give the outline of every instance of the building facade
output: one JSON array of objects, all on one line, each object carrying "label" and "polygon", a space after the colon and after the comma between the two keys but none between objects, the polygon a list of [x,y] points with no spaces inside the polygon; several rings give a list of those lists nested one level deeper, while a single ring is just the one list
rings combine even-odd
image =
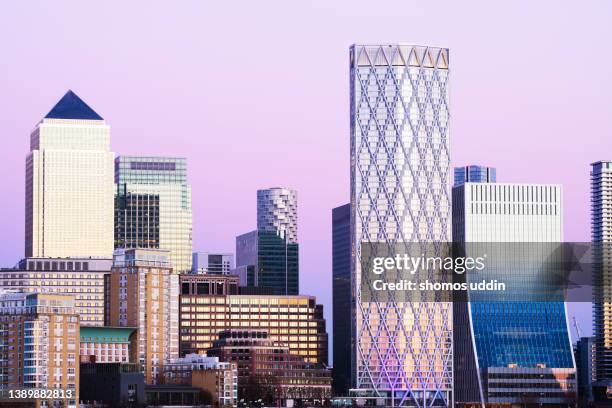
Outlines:
[{"label": "building facade", "polygon": [[263,189],[257,191],[257,229],[260,231],[275,232],[282,237],[286,237],[287,244],[298,244],[298,225],[297,202],[297,191],[286,188],[276,187],[275,188]]},{"label": "building facade", "polygon": [[466,182],[475,182],[496,183],[496,169],[492,167],[483,166],[477,165],[467,165],[469,166],[455,167],[454,172],[454,186],[460,185]]},{"label": "building facade", "polygon": [[[597,365],[596,369],[597,387],[606,389],[612,386],[612,297],[605,288],[610,288],[612,283],[612,268],[609,261],[612,251],[610,244],[612,240],[612,183],[612,161],[599,161],[591,164],[591,238],[593,245],[594,261],[594,277],[593,304],[594,332],[596,348],[596,357]],[[608,394],[605,392],[597,394]]]},{"label": "building facade", "polygon": [[302,357],[307,362],[327,365],[328,343],[325,320],[323,316],[323,306],[316,303],[316,297],[299,295],[291,296],[259,295],[243,295],[231,294],[237,287],[237,278],[232,276],[213,276],[217,282],[203,280],[206,275],[181,275],[180,315],[180,343],[181,355],[192,353],[205,354],[221,331],[235,329],[266,330],[272,339],[288,346],[292,354]]},{"label": "building facade", "polygon": [[115,252],[114,262],[110,277],[110,286],[109,317],[111,326],[136,328],[137,338],[135,362],[142,367],[147,385],[161,383],[163,376],[163,367],[166,362],[178,358],[178,275],[172,273],[168,251],[149,249],[120,249]]},{"label": "building facade", "polygon": [[273,231],[265,231],[255,230],[236,237],[236,263],[237,267],[235,273],[241,277],[241,286],[256,287],[275,295],[297,295],[299,291],[299,244],[288,242],[287,238]]},{"label": "building facade", "polygon": [[234,254],[228,253],[194,252],[192,256],[192,272],[195,273],[224,274],[229,274],[234,268]]},{"label": "building facade", "polygon": [[104,276],[110,272],[113,259],[75,258],[25,258],[14,268],[0,270],[0,289],[15,290],[29,292],[65,294],[75,296],[75,308],[80,317],[80,323],[85,326],[102,326],[104,322]]},{"label": "building facade", "polygon": [[268,331],[244,329],[235,329],[221,332],[218,340],[214,341],[213,345],[208,354],[237,365],[238,381],[238,397],[249,401],[269,398],[276,402],[289,399],[308,400],[323,400],[331,397],[331,374],[328,369],[316,364],[304,362],[304,359],[291,353],[289,347],[270,339]]},{"label": "building facade", "polygon": [[115,248],[158,248],[170,251],[170,262],[175,273],[191,272],[192,262],[192,222],[191,189],[187,181],[186,159],[169,157],[148,157],[120,156],[115,159],[115,182],[117,186],[117,193],[115,199]]},{"label": "building facade", "polygon": [[593,386],[596,380],[595,371],[596,364],[595,355],[595,341],[594,337],[582,337],[576,342],[575,351],[575,357],[577,373],[578,391],[579,402],[585,407],[594,402]]},{"label": "building facade", "polygon": [[[529,269],[518,271],[507,264],[506,276],[518,281],[524,289],[520,297],[509,301],[486,299],[473,290],[469,292],[469,302],[455,302],[454,320],[455,350],[455,402],[460,405],[481,404],[494,407],[500,404],[570,406],[576,403],[576,373],[564,301],[532,300],[530,289],[537,283],[537,276]],[[453,240],[459,243],[496,243],[486,248],[511,254],[517,246],[512,243],[527,243],[532,248],[549,243],[562,242],[562,191],[559,185],[544,185],[468,182],[453,188]],[[492,266],[488,271],[504,272],[505,258],[500,261],[489,259]]]},{"label": "building facade", "polygon": [[449,115],[449,49],[406,45],[353,45],[350,49],[351,243],[351,272],[354,303],[352,330],[352,349],[353,384],[354,390],[385,398],[390,406],[452,406],[452,305],[446,302],[411,302],[381,301],[375,296],[367,301],[362,299],[362,277],[360,261],[364,244],[372,249],[375,243],[393,246],[409,242],[449,242],[451,233]]},{"label": "building facade", "polygon": [[139,365],[131,363],[121,363],[116,362],[103,364],[93,363],[80,363],[80,393],[81,401],[80,408],[97,408],[101,405],[110,407],[133,406],[142,406],[146,403],[145,396],[145,391],[144,376]]},{"label": "building facade", "polygon": [[136,329],[127,327],[93,327],[81,326],[80,331],[80,361],[83,363],[133,363],[136,357],[137,337]]},{"label": "building facade", "polygon": [[[61,400],[66,407],[78,408],[79,394],[79,364],[78,360],[79,340],[79,317],[75,309],[73,296],[53,294],[23,293],[5,293],[0,296],[0,358],[0,388],[18,388],[61,389],[64,393],[53,399]],[[37,401],[39,407],[44,401]]]},{"label": "building facade", "polygon": [[351,360],[346,357],[351,355],[351,287],[350,272],[351,268],[350,211],[350,203],[332,209],[332,279],[333,301],[333,334],[332,338],[333,344],[333,382],[334,392],[339,395],[348,395],[348,390],[350,386],[351,372]]},{"label": "building facade", "polygon": [[215,407],[233,407],[237,405],[238,399],[238,385],[237,366],[235,362],[219,361],[219,357],[209,357],[196,354],[189,354],[184,357],[172,361],[164,367],[164,384],[177,384],[188,385],[202,389],[210,396],[210,403]]},{"label": "building facade", "polygon": [[40,121],[30,135],[30,151],[26,159],[25,257],[77,257],[86,256],[111,258],[113,248],[113,164],[114,154],[110,150],[110,128],[107,123],[72,91],[68,91],[46,116]]}]

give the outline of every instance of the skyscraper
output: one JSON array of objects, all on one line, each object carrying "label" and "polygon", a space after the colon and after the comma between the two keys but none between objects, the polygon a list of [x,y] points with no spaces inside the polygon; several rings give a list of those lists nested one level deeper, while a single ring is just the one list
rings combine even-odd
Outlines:
[{"label": "skyscraper", "polygon": [[369,300],[362,299],[361,255],[365,246],[371,247],[376,243],[390,247],[410,242],[449,242],[451,232],[449,122],[449,99],[448,95],[449,49],[402,45],[353,45],[350,50],[351,204],[351,277],[354,290],[353,353],[353,386],[374,396],[382,396],[395,406],[452,406],[452,306],[447,302],[414,302],[382,301],[375,295]]},{"label": "skyscraper", "polygon": [[[458,243],[488,243],[487,252],[511,254],[509,258],[492,257],[486,262],[492,265],[487,271],[488,275],[495,271],[519,283],[522,288],[520,298],[507,301],[486,299],[476,291],[469,291],[469,301],[455,301],[454,306],[455,402],[461,406],[534,403],[541,405],[569,406],[576,401],[576,375],[564,301],[546,301],[533,297],[529,290],[538,280],[538,272],[531,273],[528,258],[516,252],[516,243],[527,243],[533,251],[539,251],[539,246],[562,241],[562,191],[559,185],[476,183],[467,182],[453,188],[453,240]],[[506,261],[520,255],[523,267],[520,272]],[[468,283],[476,280],[479,275],[470,280],[471,274],[465,274]]]},{"label": "skyscraper", "polygon": [[295,244],[298,242],[297,233],[297,191],[286,188],[276,187],[275,188],[263,189],[257,191],[257,228],[259,231],[276,232],[281,236],[286,237],[289,244]]},{"label": "skyscraper", "polygon": [[351,361],[348,357],[351,352],[351,289],[350,274],[351,266],[350,203],[332,209],[332,264],[333,316],[333,387],[335,392],[340,395],[347,395],[351,376]]},{"label": "skyscraper", "polygon": [[460,185],[466,182],[496,182],[496,169],[491,167],[476,165],[467,165],[469,166],[455,167],[454,172],[454,186]]},{"label": "skyscraper", "polygon": [[68,91],[44,118],[38,124],[30,136],[30,152],[26,159],[25,257],[71,257],[87,256],[111,258],[113,249],[113,154],[110,150],[110,128],[104,120],[72,91]]},{"label": "skyscraper", "polygon": [[297,295],[299,291],[299,262],[298,243],[287,243],[287,237],[273,231],[265,231],[255,230],[236,237],[236,273],[241,276],[241,285],[260,288],[265,293],[280,295]]},{"label": "skyscraper", "polygon": [[594,265],[594,289],[593,310],[595,343],[597,388],[605,388],[612,387],[612,310],[610,306],[612,302],[612,298],[606,289],[611,287],[612,281],[612,269],[609,261],[611,254],[610,244],[612,240],[612,225],[609,221],[612,217],[612,161],[598,161],[591,164],[591,238],[593,243]]},{"label": "skyscraper", "polygon": [[158,248],[170,251],[170,262],[175,273],[190,272],[192,264],[192,223],[191,190],[187,181],[186,158],[119,156],[115,161],[115,181],[117,188],[115,207],[115,248]]},{"label": "skyscraper", "polygon": [[179,340],[178,325],[178,301],[179,291],[177,274],[173,274],[168,257],[168,251],[156,249],[118,249],[115,253],[113,267],[110,275],[109,302],[110,311],[109,316],[111,326],[137,328],[137,342],[136,361],[143,367],[146,384],[156,384],[163,379],[163,364],[178,357]]},{"label": "skyscraper", "polygon": [[295,295],[299,293],[299,246],[297,236],[297,192],[289,189],[276,187],[257,191],[257,229],[236,237],[236,273],[241,276],[241,284],[251,287],[257,287],[264,292],[268,292],[277,295]]}]

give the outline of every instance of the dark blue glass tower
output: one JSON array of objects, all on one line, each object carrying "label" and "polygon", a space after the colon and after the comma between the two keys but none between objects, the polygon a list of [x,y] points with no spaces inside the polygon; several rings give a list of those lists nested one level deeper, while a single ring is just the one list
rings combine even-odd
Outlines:
[{"label": "dark blue glass tower", "polygon": [[350,383],[351,373],[351,293],[350,270],[351,255],[350,238],[350,204],[332,209],[332,265],[333,287],[333,384],[334,392],[338,395],[347,395]]}]

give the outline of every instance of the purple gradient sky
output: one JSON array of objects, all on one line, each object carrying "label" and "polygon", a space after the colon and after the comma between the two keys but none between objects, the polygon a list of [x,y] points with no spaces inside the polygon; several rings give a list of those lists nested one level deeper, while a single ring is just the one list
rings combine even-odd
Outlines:
[{"label": "purple gradient sky", "polygon": [[[299,191],[299,236],[301,244],[301,292],[316,295],[326,304],[326,315],[331,318],[331,208],[348,201],[349,187],[348,46],[354,42],[403,42],[451,48],[452,85],[452,164],[480,163],[497,167],[499,181],[563,183],[565,191],[565,238],[578,241],[589,239],[589,162],[612,158],[612,124],[609,119],[612,102],[611,55],[610,50],[612,2],[606,0],[575,3],[563,1],[384,1],[340,0],[289,2],[285,1],[181,2],[129,1],[84,2],[55,0],[2,2],[0,6],[0,132],[2,136],[0,158],[3,209],[0,213],[0,265],[12,266],[23,254],[24,160],[29,147],[28,133],[69,87],[75,91],[112,125],[112,148],[116,154],[182,155],[188,158],[189,176],[193,189],[194,249],[234,251],[234,237],[255,227],[256,190],[283,184]],[[587,305],[582,305],[580,316],[584,332],[591,331]]]}]

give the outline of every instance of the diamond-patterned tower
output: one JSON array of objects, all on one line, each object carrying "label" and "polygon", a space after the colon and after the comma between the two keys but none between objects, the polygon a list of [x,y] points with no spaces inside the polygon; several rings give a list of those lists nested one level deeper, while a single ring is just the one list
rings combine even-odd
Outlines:
[{"label": "diamond-patterned tower", "polygon": [[389,248],[409,242],[450,242],[451,233],[448,68],[449,49],[404,45],[354,45],[350,48],[351,130],[351,273],[354,304],[352,332],[353,386],[367,394],[385,397],[390,406],[452,406],[452,304],[444,302],[419,302],[382,301],[375,296],[369,301],[362,300],[360,259],[363,245],[388,244]]}]

